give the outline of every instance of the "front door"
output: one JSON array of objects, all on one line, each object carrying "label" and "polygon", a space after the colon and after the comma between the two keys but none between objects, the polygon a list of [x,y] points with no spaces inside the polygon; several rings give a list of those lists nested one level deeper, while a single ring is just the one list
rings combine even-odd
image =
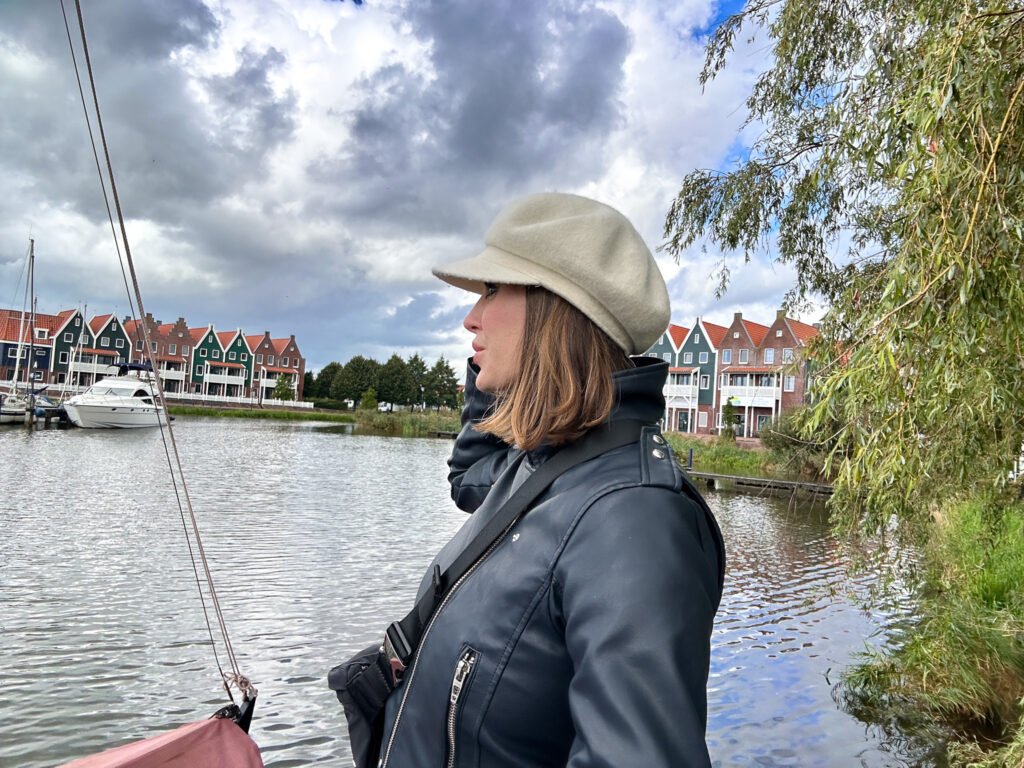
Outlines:
[{"label": "front door", "polygon": [[677,411],[677,432],[690,432],[690,415],[689,411],[682,410],[684,411]]}]

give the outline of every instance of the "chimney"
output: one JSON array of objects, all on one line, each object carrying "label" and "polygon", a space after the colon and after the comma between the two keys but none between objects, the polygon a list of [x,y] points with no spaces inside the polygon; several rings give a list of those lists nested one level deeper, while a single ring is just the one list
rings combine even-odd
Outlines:
[{"label": "chimney", "polygon": [[742,321],[742,313],[740,312],[735,312],[734,315],[734,323],[740,321]]},{"label": "chimney", "polygon": [[786,315],[785,313],[785,309],[778,309],[777,312],[776,317],[776,321],[783,320],[784,320]]}]

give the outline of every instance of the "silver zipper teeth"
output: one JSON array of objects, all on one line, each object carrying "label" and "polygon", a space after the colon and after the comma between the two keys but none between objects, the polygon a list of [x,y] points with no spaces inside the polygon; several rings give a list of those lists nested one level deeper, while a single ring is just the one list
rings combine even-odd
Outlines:
[{"label": "silver zipper teeth", "polygon": [[453,677],[452,686],[449,701],[449,710],[447,726],[449,753],[447,768],[454,768],[455,763],[456,733],[456,725],[459,700],[469,675],[476,660],[476,653],[471,649],[467,649],[460,658]]},{"label": "silver zipper teeth", "polygon": [[[442,602],[433,614],[421,637],[418,649],[425,641],[433,625],[447,603],[461,585],[504,539],[516,521],[512,521],[479,559],[462,575],[448,592]],[[397,715],[389,737],[384,757],[380,764],[380,768],[386,768],[404,709],[414,680],[417,669],[414,656],[408,676],[405,682],[403,695]]]}]

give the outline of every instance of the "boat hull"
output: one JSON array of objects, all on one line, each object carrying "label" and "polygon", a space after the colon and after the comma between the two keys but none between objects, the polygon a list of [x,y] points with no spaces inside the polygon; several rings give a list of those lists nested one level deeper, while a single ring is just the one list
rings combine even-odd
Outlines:
[{"label": "boat hull", "polygon": [[72,423],[79,427],[94,429],[109,429],[157,427],[166,418],[163,408],[137,404],[122,405],[75,403],[70,401],[64,404],[65,411]]}]

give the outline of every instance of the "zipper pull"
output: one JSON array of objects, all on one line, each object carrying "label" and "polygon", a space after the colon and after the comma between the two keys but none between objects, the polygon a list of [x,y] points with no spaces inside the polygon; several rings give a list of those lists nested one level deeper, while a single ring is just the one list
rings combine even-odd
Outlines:
[{"label": "zipper pull", "polygon": [[472,651],[467,651],[460,659],[457,665],[451,688],[450,701],[451,704],[456,704],[460,696],[462,688],[475,662],[476,656]]}]

